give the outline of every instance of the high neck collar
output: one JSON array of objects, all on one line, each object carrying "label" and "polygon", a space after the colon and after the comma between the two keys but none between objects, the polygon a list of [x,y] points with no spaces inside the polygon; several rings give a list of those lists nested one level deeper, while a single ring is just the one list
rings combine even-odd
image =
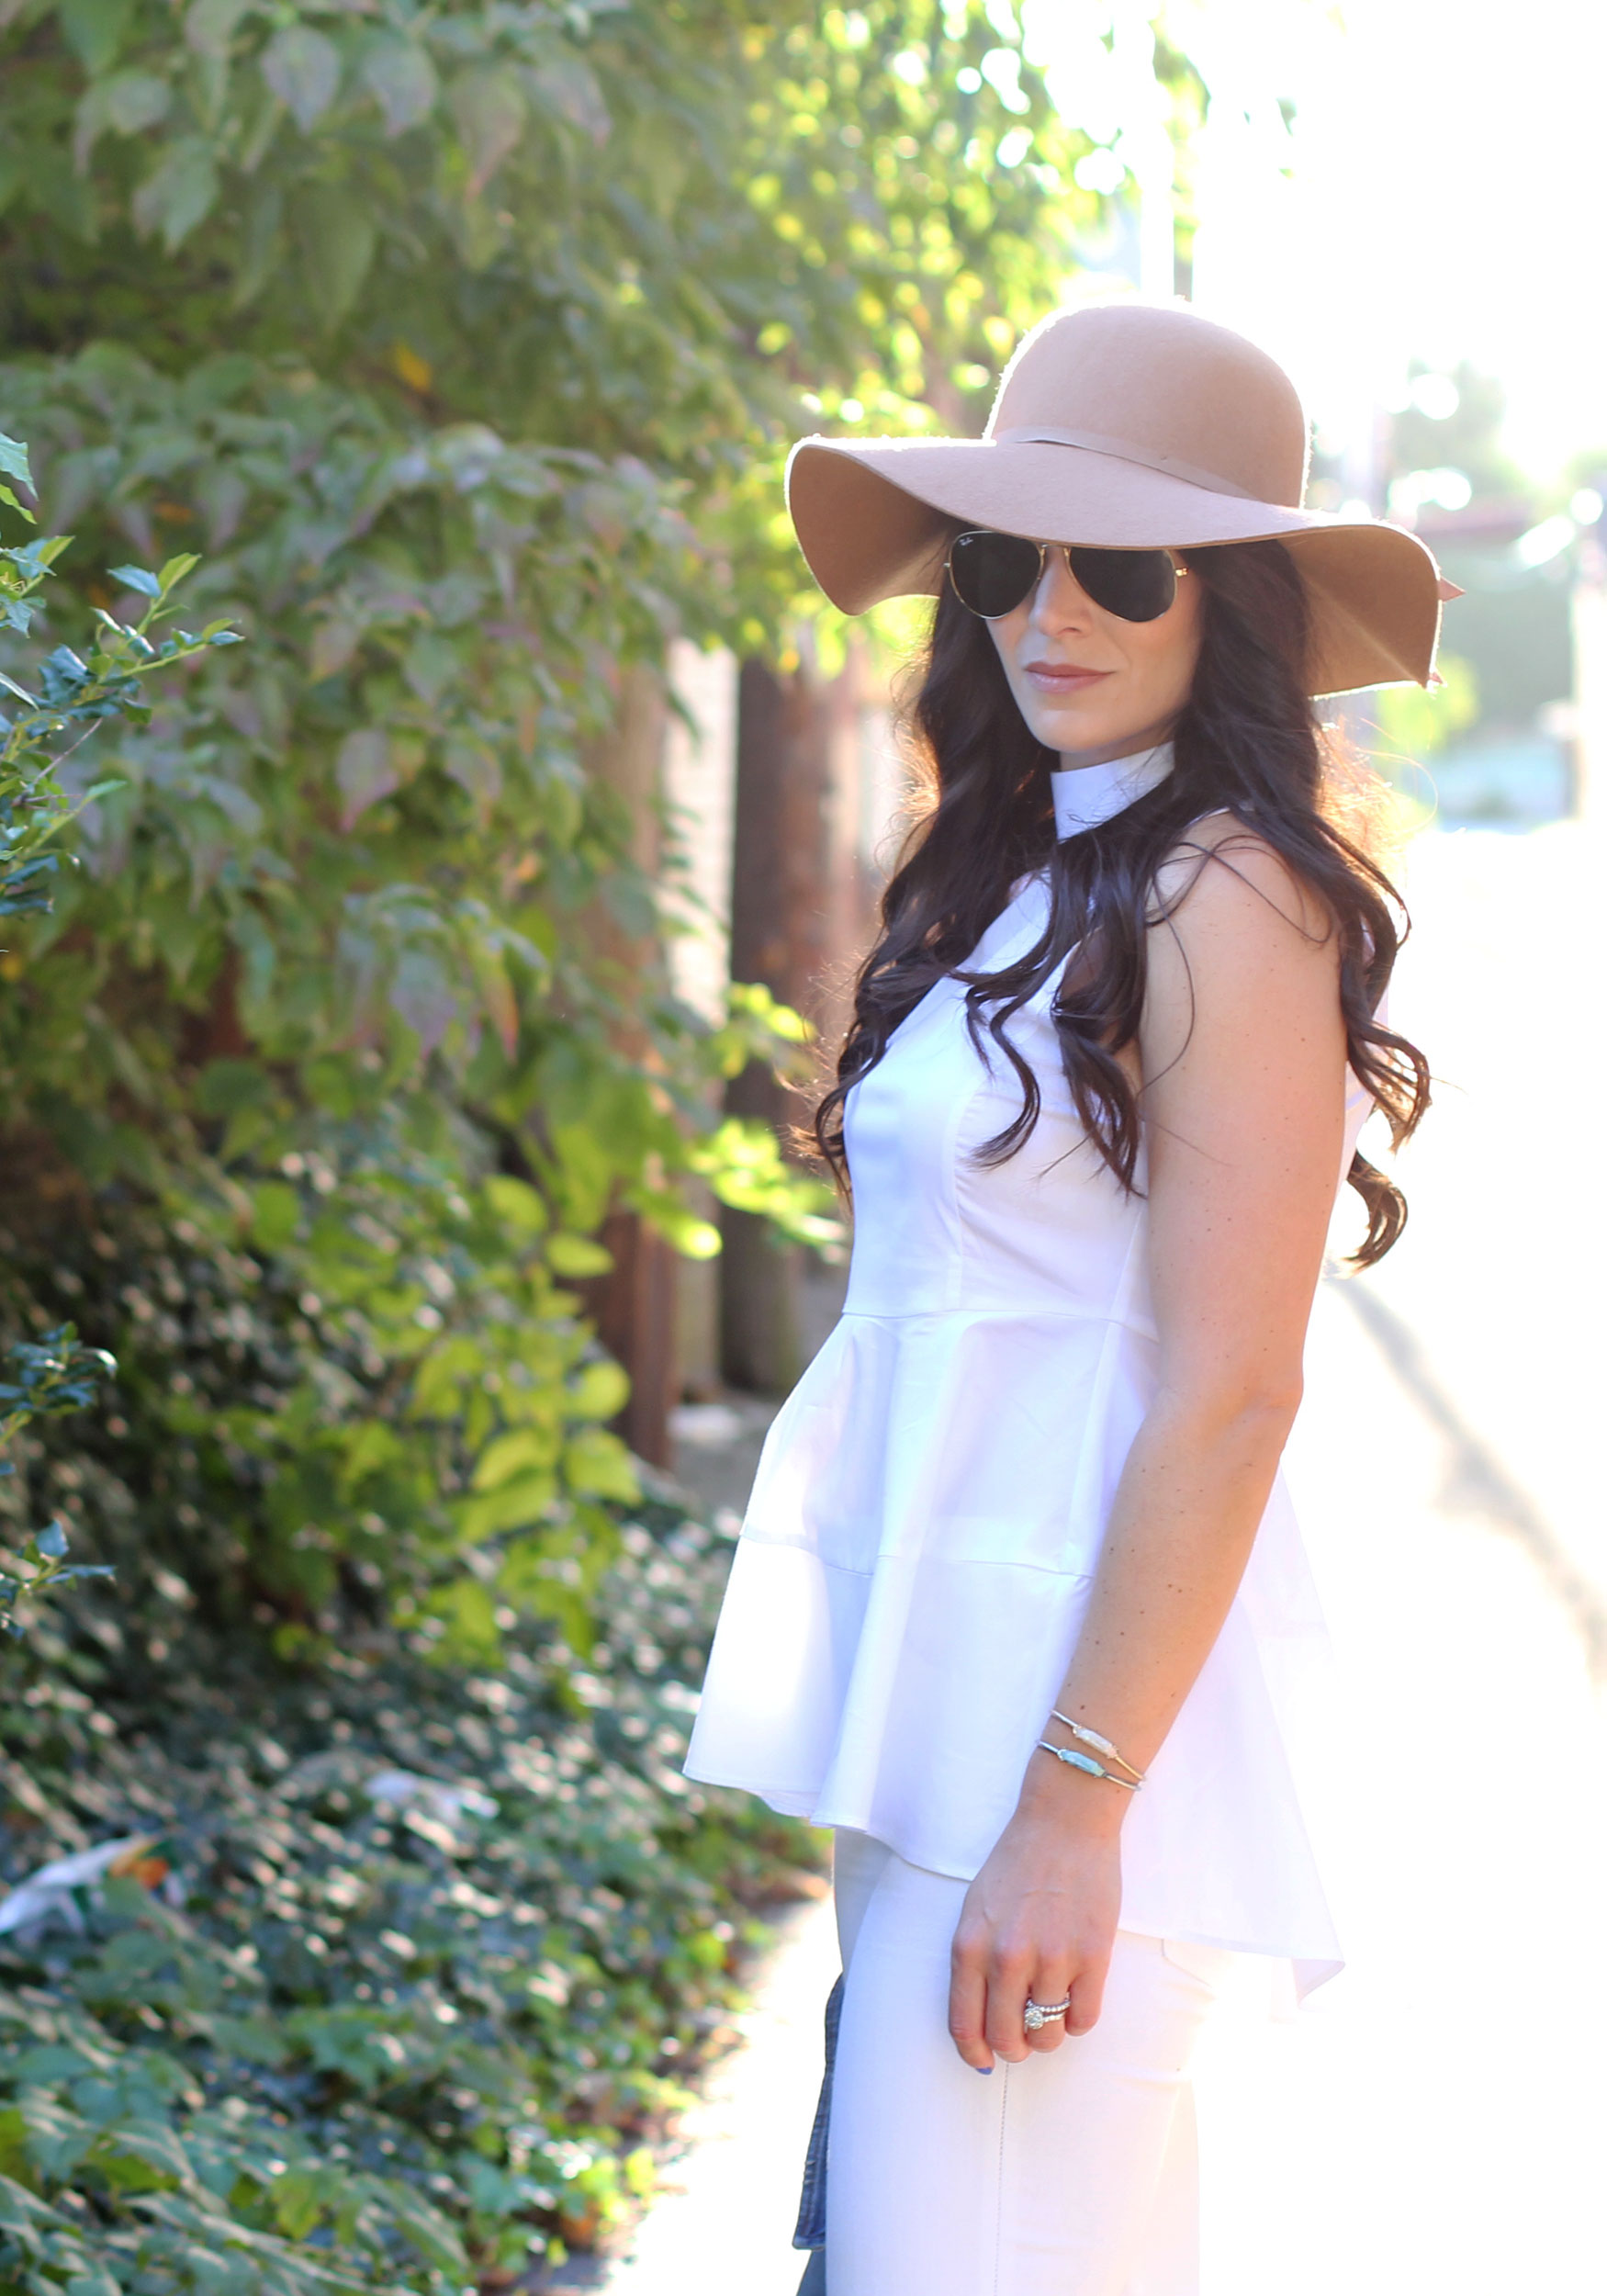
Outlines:
[{"label": "high neck collar", "polygon": [[1110,819],[1160,783],[1174,768],[1174,745],[1168,740],[1133,755],[1110,761],[1051,771],[1057,839],[1062,840]]}]

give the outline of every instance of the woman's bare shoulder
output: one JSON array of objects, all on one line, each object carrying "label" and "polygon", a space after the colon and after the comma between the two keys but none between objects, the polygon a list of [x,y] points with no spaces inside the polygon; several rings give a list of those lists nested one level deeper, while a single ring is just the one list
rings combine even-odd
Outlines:
[{"label": "woman's bare shoulder", "polygon": [[1152,925],[1180,925],[1186,915],[1196,930],[1223,929],[1271,933],[1275,940],[1290,929],[1304,942],[1326,943],[1332,930],[1332,915],[1314,889],[1264,836],[1231,812],[1224,808],[1201,816],[1182,832],[1157,869],[1151,914]]}]

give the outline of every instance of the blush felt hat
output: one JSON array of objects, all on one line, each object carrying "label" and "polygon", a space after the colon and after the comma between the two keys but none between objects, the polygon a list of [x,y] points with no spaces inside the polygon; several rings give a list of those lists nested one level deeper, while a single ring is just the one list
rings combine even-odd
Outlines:
[{"label": "blush felt hat", "polygon": [[787,469],[788,503],[806,561],[828,598],[850,614],[894,595],[940,592],[949,541],[957,527],[989,527],[1038,539],[1095,547],[1195,549],[1270,538],[1287,546],[1308,590],[1312,634],[1307,691],[1319,695],[1431,678],[1443,596],[1451,595],[1428,548],[1404,528],[1304,510],[1308,430],[1299,398],[1282,368],[1246,339],[1185,309],[1121,302],[1054,312],[1025,337],[1007,368],[981,440],[805,438],[792,451]]}]

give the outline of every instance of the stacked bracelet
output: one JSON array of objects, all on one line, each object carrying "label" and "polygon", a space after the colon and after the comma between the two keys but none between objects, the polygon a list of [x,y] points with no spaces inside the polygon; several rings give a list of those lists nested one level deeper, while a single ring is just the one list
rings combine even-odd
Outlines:
[{"label": "stacked bracelet", "polygon": [[1062,1724],[1083,1744],[1094,1748],[1104,1760],[1043,1740],[1037,1741],[1039,1749],[1051,1753],[1058,1760],[1090,1775],[1114,1783],[1135,1792],[1144,1784],[1144,1773],[1124,1758],[1110,1740],[1056,1709],[1051,1718]]},{"label": "stacked bracelet", "polygon": [[1039,1749],[1049,1752],[1060,1761],[1081,1771],[1091,1776],[1118,1784],[1132,1792],[1138,1792],[1141,1781],[1135,1778],[1129,1779],[1106,1768],[1096,1757],[1070,1749],[1060,1747],[1048,1740],[1039,1740]]}]

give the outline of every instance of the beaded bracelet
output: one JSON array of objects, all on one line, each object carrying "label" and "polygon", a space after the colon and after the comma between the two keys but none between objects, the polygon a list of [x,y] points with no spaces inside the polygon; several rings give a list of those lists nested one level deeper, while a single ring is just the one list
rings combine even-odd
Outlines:
[{"label": "beaded bracelet", "polygon": [[1118,1784],[1135,1794],[1140,1788],[1142,1780],[1126,1778],[1108,1769],[1094,1756],[1056,1745],[1047,1740],[1039,1740],[1038,1749],[1051,1753],[1057,1761],[1077,1769],[1091,1776]]},{"label": "beaded bracelet", "polygon": [[1051,1713],[1051,1718],[1060,1722],[1082,1743],[1094,1749],[1096,1752],[1112,1761],[1132,1780],[1140,1784],[1143,1782],[1145,1773],[1129,1761],[1107,1739],[1055,1708]]}]

